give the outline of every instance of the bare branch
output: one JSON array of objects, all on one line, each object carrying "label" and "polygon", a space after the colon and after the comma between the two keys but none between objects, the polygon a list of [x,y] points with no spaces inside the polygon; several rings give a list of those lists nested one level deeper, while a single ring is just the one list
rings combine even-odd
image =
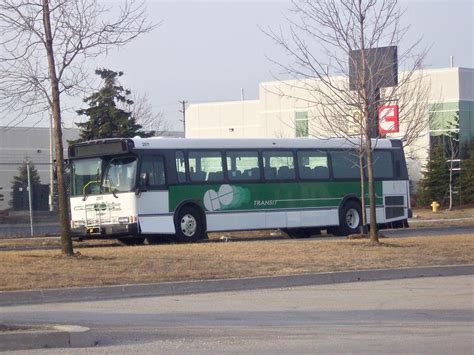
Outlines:
[{"label": "bare branch", "polygon": [[[400,25],[404,11],[399,8],[397,0],[293,0],[292,17],[286,18],[287,26],[285,30],[281,27],[276,31],[268,28],[262,31],[276,43],[291,60],[289,64],[269,59],[277,67],[286,80],[281,81],[277,84],[265,86],[266,91],[281,98],[291,98],[300,105],[305,105],[310,112],[311,124],[310,134],[314,136],[332,136],[343,137],[354,144],[367,161],[371,210],[371,224],[375,219],[375,197],[373,181],[372,140],[374,136],[377,108],[387,103],[398,103],[400,107],[400,125],[404,132],[403,138],[405,145],[410,145],[420,137],[426,129],[430,118],[427,111],[430,85],[420,69],[427,50],[416,53],[420,44],[420,40],[407,45],[403,43],[409,27]],[[383,73],[388,69],[381,66],[369,66],[369,49],[394,45],[404,50],[398,49],[398,66],[404,70],[399,75],[399,82],[395,87],[383,89],[380,96],[376,88],[382,87],[380,81]],[[352,91],[349,83],[350,53],[355,50],[360,54],[360,63],[355,63],[356,84]],[[376,236],[376,225],[371,226],[371,238]],[[355,112],[359,118],[355,119]]]},{"label": "bare branch", "polygon": [[147,21],[144,3],[133,0],[126,0],[116,17],[110,9],[100,5],[98,0],[3,0],[0,5],[0,112],[7,113],[13,118],[6,126],[11,127],[24,122],[28,117],[50,111],[52,115],[54,130],[61,230],[62,252],[67,255],[74,255],[69,230],[68,206],[64,175],[61,94],[76,95],[88,84],[88,75],[84,68],[87,59],[98,56],[115,47],[121,47],[141,35],[151,31],[158,25]]}]

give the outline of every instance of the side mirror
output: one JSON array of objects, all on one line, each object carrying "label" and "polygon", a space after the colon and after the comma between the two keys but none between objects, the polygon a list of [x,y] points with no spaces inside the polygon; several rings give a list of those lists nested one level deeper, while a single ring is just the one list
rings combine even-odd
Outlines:
[{"label": "side mirror", "polygon": [[149,173],[145,172],[140,174],[140,180],[139,187],[141,191],[146,191],[148,186],[149,186]]}]

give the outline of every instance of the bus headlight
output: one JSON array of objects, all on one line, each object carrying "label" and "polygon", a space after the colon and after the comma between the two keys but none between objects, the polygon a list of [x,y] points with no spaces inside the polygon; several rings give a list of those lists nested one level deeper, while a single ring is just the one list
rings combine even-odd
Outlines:
[{"label": "bus headlight", "polygon": [[119,224],[128,224],[130,220],[129,217],[119,217],[118,220]]}]

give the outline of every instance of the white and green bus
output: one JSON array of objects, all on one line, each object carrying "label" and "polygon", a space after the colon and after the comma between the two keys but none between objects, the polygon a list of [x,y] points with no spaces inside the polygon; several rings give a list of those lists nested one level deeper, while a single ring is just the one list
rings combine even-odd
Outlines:
[{"label": "white and green bus", "polygon": [[[359,160],[355,143],[344,139],[212,139],[138,138],[111,139],[91,141],[70,146],[69,153],[71,168],[71,227],[74,235],[83,238],[118,238],[130,244],[142,243],[147,238],[151,243],[171,235],[181,242],[190,242],[206,238],[208,232],[245,230],[282,229],[292,236],[305,237],[323,230],[339,235],[358,233],[361,224],[360,175]],[[410,212],[409,184],[407,170],[401,140],[379,139],[374,141],[374,169],[376,184],[377,221],[382,226],[404,227]]]}]

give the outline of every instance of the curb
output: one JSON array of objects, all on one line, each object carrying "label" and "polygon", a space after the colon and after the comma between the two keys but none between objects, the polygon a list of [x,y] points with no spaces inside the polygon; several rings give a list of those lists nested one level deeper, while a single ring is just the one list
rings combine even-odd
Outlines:
[{"label": "curb", "polygon": [[65,302],[78,302],[139,297],[152,297],[182,295],[191,294],[266,289],[342,283],[365,281],[374,281],[413,278],[448,276],[474,275],[474,264],[461,265],[421,267],[394,269],[380,269],[319,273],[283,276],[198,281],[180,282],[168,282],[149,284],[133,284],[99,287],[83,287],[18,291],[0,291],[0,306]]},{"label": "curb", "polygon": [[[61,325],[55,325],[51,326],[44,326],[44,329],[33,328],[28,330],[24,330],[4,332],[0,332],[0,351],[26,350],[30,349],[51,348],[59,348],[90,347],[97,344],[91,335],[89,328],[79,326]],[[25,325],[20,326],[25,328]]]}]

